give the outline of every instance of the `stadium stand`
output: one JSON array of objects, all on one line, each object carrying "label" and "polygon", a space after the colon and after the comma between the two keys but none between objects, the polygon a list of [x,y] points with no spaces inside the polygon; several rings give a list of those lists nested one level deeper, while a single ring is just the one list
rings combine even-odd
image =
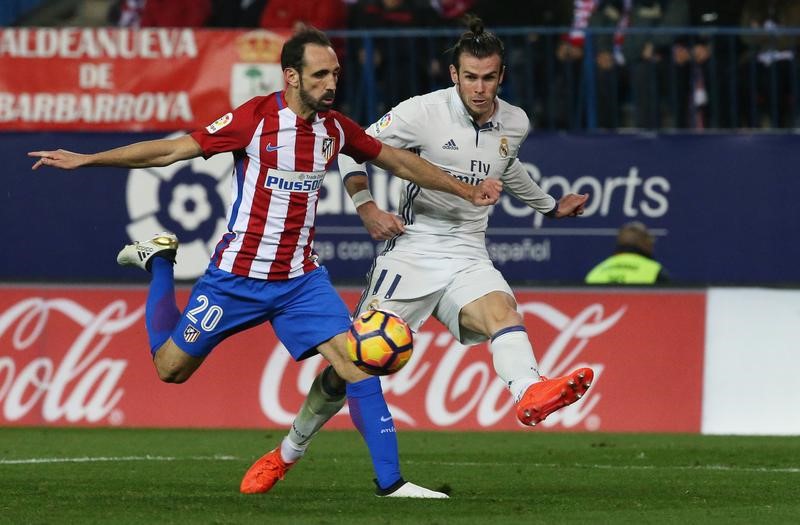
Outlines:
[{"label": "stadium stand", "polygon": [[[345,76],[338,101],[343,109],[363,124],[411,94],[448,86],[446,44],[458,33],[460,16],[469,10],[484,18],[507,42],[506,75],[501,97],[527,110],[538,130],[679,129],[792,129],[798,125],[798,38],[800,34],[800,6],[788,1],[648,0],[572,0],[544,1],[329,0],[328,18],[307,20],[325,26],[334,38]],[[192,2],[194,17],[170,16],[172,9],[158,17],[147,16],[147,6],[175,6],[175,2],[148,0],[21,0],[0,2],[0,25],[9,26],[97,27],[109,25],[261,28],[276,29],[291,27],[301,12],[314,12],[315,0],[254,0],[239,2],[216,0]]]}]

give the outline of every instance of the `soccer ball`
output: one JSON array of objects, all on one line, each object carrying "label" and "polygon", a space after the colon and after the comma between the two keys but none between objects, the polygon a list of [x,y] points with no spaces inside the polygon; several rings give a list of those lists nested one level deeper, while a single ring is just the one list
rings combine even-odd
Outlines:
[{"label": "soccer ball", "polygon": [[363,312],[356,318],[347,334],[347,348],[350,358],[358,368],[371,375],[387,375],[399,371],[409,360],[413,351],[413,338],[412,333],[405,321],[392,312],[374,309]]}]

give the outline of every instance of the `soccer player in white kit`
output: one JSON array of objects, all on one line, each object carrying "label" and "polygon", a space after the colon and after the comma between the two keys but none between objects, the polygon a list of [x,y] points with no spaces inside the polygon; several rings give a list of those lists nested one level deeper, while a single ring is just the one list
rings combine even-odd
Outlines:
[{"label": "soccer player in white kit", "polygon": [[[373,263],[356,314],[373,306],[398,313],[416,332],[432,314],[463,344],[472,345],[489,339],[496,374],[504,380],[516,404],[517,418],[530,427],[545,419],[549,414],[580,399],[589,387],[594,375],[590,368],[580,368],[563,377],[548,379],[540,376],[532,348],[511,289],[488,256],[485,239],[489,210],[461,202],[440,191],[423,189],[413,183],[404,183],[399,206],[401,217],[379,210],[369,193],[365,168],[342,154],[338,161],[346,186],[367,229],[374,238],[387,240],[384,250]],[[494,34],[483,31],[483,23],[476,18],[454,47],[450,72],[454,86],[403,101],[367,129],[367,133],[392,146],[413,151],[463,182],[476,185],[487,179],[500,179],[505,189],[536,210],[552,218],[572,217],[582,214],[589,195],[566,194],[558,202],[535,184],[516,156],[529,131],[529,120],[524,111],[496,97],[503,75],[503,44]],[[335,405],[321,403],[313,388],[282,445],[294,449],[299,460],[316,431],[334,414]],[[336,374],[327,368],[314,383],[336,383]]]}]

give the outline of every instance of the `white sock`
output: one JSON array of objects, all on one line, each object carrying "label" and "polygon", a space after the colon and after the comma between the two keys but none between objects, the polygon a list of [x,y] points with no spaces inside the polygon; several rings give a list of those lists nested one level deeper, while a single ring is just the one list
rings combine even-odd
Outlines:
[{"label": "white sock", "polygon": [[293,463],[300,459],[304,454],[308,446],[308,442],[304,445],[298,445],[292,442],[288,436],[287,436],[282,440],[280,450],[283,461],[287,463]]},{"label": "white sock", "polygon": [[535,358],[531,344],[525,331],[521,329],[505,332],[495,336],[491,342],[490,347],[493,357],[493,362],[496,373],[507,385],[516,404],[530,385],[540,381],[537,362]]},{"label": "white sock", "polygon": [[331,395],[326,393],[322,385],[323,371],[315,379],[304,402],[294,420],[291,429],[281,444],[281,457],[286,462],[295,462],[303,456],[312,439],[327,421],[335,415],[343,406],[346,400],[345,393]]}]

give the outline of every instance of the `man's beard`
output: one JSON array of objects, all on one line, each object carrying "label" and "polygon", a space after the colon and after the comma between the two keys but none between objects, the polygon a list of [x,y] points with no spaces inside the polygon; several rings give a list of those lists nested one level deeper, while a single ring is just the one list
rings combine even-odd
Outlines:
[{"label": "man's beard", "polygon": [[325,112],[330,110],[332,107],[322,102],[322,99],[327,98],[334,98],[335,92],[331,90],[327,90],[321,95],[320,99],[316,99],[308,92],[304,90],[302,80],[300,82],[299,93],[300,99],[302,103],[316,112]]}]

